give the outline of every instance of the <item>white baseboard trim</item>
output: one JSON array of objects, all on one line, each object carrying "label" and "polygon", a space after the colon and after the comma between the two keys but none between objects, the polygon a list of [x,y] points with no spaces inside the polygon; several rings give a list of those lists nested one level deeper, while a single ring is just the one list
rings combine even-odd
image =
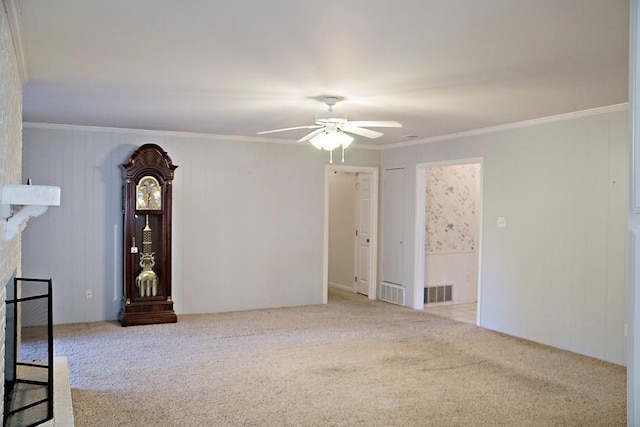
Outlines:
[{"label": "white baseboard trim", "polygon": [[339,289],[350,292],[354,292],[355,294],[355,287],[351,287],[339,284],[333,282],[329,282],[328,285],[333,288]]}]

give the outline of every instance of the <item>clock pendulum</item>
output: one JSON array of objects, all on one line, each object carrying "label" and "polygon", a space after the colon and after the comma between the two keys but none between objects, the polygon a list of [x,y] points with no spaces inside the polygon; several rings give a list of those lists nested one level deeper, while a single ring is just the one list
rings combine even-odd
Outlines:
[{"label": "clock pendulum", "polygon": [[152,231],[149,225],[149,215],[146,215],[146,224],[143,230],[143,250],[140,256],[139,266],[143,269],[136,279],[136,285],[139,291],[141,297],[150,296],[156,296],[157,292],[158,276],[153,270],[155,263],[155,254],[151,251],[152,245]]}]

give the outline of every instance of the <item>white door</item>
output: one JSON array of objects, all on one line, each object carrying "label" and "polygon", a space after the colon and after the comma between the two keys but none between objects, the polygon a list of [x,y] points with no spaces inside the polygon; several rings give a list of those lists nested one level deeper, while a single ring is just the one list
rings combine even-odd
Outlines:
[{"label": "white door", "polygon": [[403,207],[404,199],[404,169],[388,169],[384,171],[383,216],[383,266],[382,279],[383,281],[400,285],[404,285],[403,265],[404,211]]},{"label": "white door", "polygon": [[356,232],[356,292],[369,296],[370,280],[370,274],[371,222],[371,174],[357,173],[357,204],[356,211],[357,215],[356,224],[357,227]]}]

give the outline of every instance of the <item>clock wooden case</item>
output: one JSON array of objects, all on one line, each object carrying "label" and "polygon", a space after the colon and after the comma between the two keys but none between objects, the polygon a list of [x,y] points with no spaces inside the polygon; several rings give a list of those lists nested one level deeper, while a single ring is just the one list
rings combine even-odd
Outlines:
[{"label": "clock wooden case", "polygon": [[168,154],[157,144],[145,144],[136,149],[127,162],[121,165],[123,184],[124,269],[123,296],[119,319],[122,326],[126,326],[165,323],[174,323],[178,320],[173,308],[173,302],[171,290],[171,237],[172,207],[172,185],[176,168]]}]

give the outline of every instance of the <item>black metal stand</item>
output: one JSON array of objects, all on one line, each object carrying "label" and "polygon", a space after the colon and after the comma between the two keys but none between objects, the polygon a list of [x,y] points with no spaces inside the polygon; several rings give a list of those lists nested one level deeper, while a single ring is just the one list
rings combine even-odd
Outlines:
[{"label": "black metal stand", "polygon": [[[6,329],[5,364],[5,379],[4,426],[36,426],[53,418],[53,334],[52,311],[52,279],[14,278],[12,294],[7,296],[6,305],[7,324]],[[23,319],[35,310],[25,310],[25,302],[36,307],[37,316],[42,316],[42,305],[46,303],[46,326],[32,319],[25,326],[37,331],[35,338],[23,336]],[[30,355],[34,360],[29,361],[21,359],[25,354]],[[24,297],[17,298],[19,289]],[[27,347],[30,343],[35,343],[32,349]],[[18,286],[19,282],[24,283],[20,290]],[[39,348],[44,346],[46,341],[46,350]],[[31,286],[23,286],[27,283]],[[47,290],[43,290],[45,284]]]}]

